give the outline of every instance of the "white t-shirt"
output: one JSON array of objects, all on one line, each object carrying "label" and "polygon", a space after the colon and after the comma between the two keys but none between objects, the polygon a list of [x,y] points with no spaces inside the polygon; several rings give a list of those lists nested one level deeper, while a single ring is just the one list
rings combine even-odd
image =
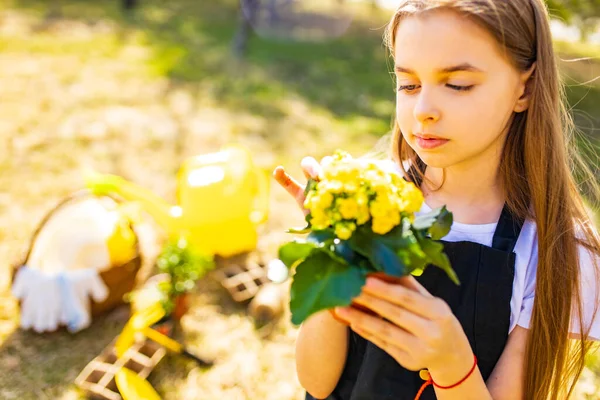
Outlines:
[{"label": "white t-shirt", "polygon": [[[511,311],[509,333],[518,325],[528,329],[533,308],[538,257],[538,247],[537,232],[535,222],[531,220],[526,220],[523,226],[514,249],[516,254],[515,271],[511,301]],[[463,224],[455,221],[452,225],[449,233],[442,239],[449,242],[470,241],[491,247],[497,223],[483,224]],[[594,300],[595,292],[599,286],[595,276],[591,253],[581,246],[579,253],[581,272],[581,285],[584,302],[584,327],[588,325],[594,310]],[[600,309],[590,331],[590,339],[600,340]],[[577,317],[573,312],[570,333],[580,333]],[[430,212],[431,208],[424,203],[419,213]]]}]

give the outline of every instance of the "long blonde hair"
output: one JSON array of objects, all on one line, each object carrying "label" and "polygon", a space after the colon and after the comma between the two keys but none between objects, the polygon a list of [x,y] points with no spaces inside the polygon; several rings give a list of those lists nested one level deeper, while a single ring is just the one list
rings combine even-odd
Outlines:
[{"label": "long blonde hair", "polygon": [[[575,341],[569,340],[569,330],[572,310],[578,317],[583,315],[578,254],[578,246],[582,245],[595,254],[600,254],[600,239],[587,212],[573,175],[575,171],[588,177],[589,195],[598,200],[600,191],[598,183],[569,142],[576,130],[565,104],[565,94],[552,44],[548,11],[543,0],[406,0],[400,5],[387,26],[385,37],[388,49],[394,56],[395,36],[400,22],[406,17],[437,8],[449,9],[464,15],[491,33],[505,51],[507,57],[519,71],[527,71],[536,61],[536,68],[531,79],[531,102],[527,111],[515,114],[509,127],[500,164],[500,175],[505,189],[507,205],[516,216],[536,221],[539,246],[535,298],[527,346],[523,387],[525,399],[565,399],[572,395],[576,383],[585,365],[585,358],[594,343],[588,339],[589,326],[584,326],[584,317],[578,318],[581,337]],[[404,140],[398,124],[394,122],[391,147],[393,160],[402,165],[411,164],[420,178],[424,177],[426,165]],[[598,267],[594,262],[596,279]]]}]

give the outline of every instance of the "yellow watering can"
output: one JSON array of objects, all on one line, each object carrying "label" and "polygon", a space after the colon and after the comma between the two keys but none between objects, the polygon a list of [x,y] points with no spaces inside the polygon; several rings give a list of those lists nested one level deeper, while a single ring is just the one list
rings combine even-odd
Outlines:
[{"label": "yellow watering can", "polygon": [[254,166],[250,152],[241,146],[229,145],[219,152],[201,155],[185,160],[177,174],[177,205],[171,205],[150,191],[114,175],[92,174],[86,177],[86,186],[96,194],[116,194],[128,201],[136,201],[172,236],[187,235],[191,245],[206,254],[217,254],[225,257],[255,249],[257,241],[257,225],[265,222],[268,216],[269,186],[269,173]]}]

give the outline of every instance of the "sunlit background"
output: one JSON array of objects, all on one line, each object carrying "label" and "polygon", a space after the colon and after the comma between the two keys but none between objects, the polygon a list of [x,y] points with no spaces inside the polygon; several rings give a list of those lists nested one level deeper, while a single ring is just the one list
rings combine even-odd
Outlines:
[{"label": "sunlit background", "polygon": [[[90,171],[119,175],[175,205],[180,185],[176,174],[188,157],[218,152],[233,142],[250,151],[255,168],[268,174],[276,165],[285,165],[294,176],[302,178],[299,162],[306,154],[320,158],[340,147],[357,156],[383,145],[379,140],[389,133],[395,101],[389,61],[382,44],[383,28],[397,1],[317,0],[168,0],[0,0],[0,300],[0,399],[80,399],[86,393],[75,383],[82,370],[120,333],[129,317],[128,303],[93,319],[91,326],[74,334],[62,329],[48,334],[19,329],[19,305],[10,293],[11,271],[19,264],[43,218],[63,199],[85,187],[84,176]],[[172,335],[195,353],[217,361],[207,369],[171,352],[154,367],[147,380],[163,399],[304,399],[304,393],[295,375],[294,343],[297,330],[289,321],[288,311],[261,326],[247,308],[250,299],[237,301],[223,283],[223,277],[212,273],[200,279],[189,294],[189,308]],[[555,0],[550,3],[561,71],[568,86],[569,103],[580,133],[575,142],[596,169],[600,144],[600,0]],[[255,228],[258,235],[255,248],[243,255],[216,258],[217,269],[251,263],[266,265],[277,256],[277,247],[288,239],[285,229],[304,223],[294,201],[271,179],[268,194],[268,220]],[[137,225],[143,253],[143,278],[156,273],[155,259],[162,251],[164,232],[155,219],[145,215]],[[582,378],[577,399],[600,399],[600,361],[592,355]]]}]

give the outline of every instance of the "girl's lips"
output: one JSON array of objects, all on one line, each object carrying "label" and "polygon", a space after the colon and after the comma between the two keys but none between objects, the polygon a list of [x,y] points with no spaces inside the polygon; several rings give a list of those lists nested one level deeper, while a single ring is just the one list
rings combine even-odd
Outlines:
[{"label": "girl's lips", "polygon": [[421,136],[415,136],[416,142],[419,147],[423,149],[433,149],[441,146],[447,143],[450,140],[446,139],[433,137],[429,138],[419,137]]}]

